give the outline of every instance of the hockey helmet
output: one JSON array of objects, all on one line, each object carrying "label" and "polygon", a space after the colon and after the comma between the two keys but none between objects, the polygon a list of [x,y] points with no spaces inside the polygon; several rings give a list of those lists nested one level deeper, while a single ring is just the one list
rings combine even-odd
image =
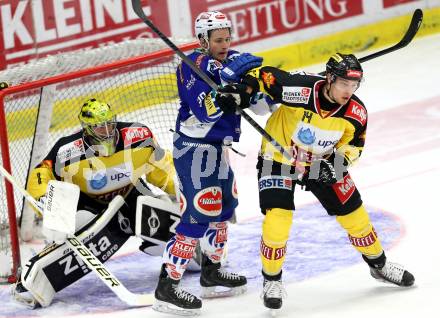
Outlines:
[{"label": "hockey helmet", "polygon": [[199,41],[202,37],[207,43],[209,39],[209,31],[211,30],[227,28],[231,28],[233,23],[228,19],[226,15],[219,11],[210,11],[208,12],[203,12],[198,15],[195,21],[195,35]]},{"label": "hockey helmet", "polygon": [[78,117],[87,140],[95,150],[99,152],[100,155],[105,156],[110,156],[115,152],[116,146],[116,117],[111,109],[110,105],[104,102],[92,98],[86,101],[82,106]]},{"label": "hockey helmet", "polygon": [[326,73],[333,75],[332,82],[338,77],[345,78],[343,79],[362,81],[363,75],[363,70],[361,65],[357,58],[352,54],[345,54],[337,53],[331,56],[326,65]]}]

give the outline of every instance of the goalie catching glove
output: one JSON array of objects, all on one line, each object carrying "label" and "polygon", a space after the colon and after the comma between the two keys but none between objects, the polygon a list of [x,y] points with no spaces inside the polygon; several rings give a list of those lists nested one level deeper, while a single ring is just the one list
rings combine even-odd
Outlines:
[{"label": "goalie catching glove", "polygon": [[218,89],[215,99],[217,106],[226,114],[231,114],[235,112],[237,108],[244,109],[249,107],[250,100],[251,96],[247,91],[247,86],[242,84],[229,84],[225,86]]}]

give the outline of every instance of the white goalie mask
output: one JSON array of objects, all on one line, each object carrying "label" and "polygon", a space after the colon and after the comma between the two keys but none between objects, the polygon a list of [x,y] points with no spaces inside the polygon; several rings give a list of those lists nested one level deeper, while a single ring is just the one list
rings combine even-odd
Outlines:
[{"label": "white goalie mask", "polygon": [[209,38],[208,31],[213,30],[227,28],[231,28],[233,23],[228,19],[226,15],[219,11],[210,11],[208,12],[203,12],[198,15],[195,21],[195,35],[200,42],[201,37],[208,43]]}]

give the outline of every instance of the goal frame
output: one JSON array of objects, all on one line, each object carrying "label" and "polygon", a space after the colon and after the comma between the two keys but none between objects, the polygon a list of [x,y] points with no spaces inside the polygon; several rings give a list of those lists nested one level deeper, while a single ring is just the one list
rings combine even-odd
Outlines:
[{"label": "goal frame", "polygon": [[[18,93],[34,89],[38,89],[46,86],[90,75],[109,71],[147,61],[159,58],[172,57],[175,53],[171,48],[164,49],[142,55],[100,65],[86,68],[84,69],[33,81],[12,86],[0,90],[0,145],[3,167],[12,175],[14,175],[11,166],[5,107],[5,97],[11,94]],[[17,217],[12,184],[4,178],[5,195],[7,211],[9,223],[9,232],[11,243],[12,266],[11,273],[7,280],[9,284],[17,281],[17,277],[21,264],[19,235]],[[178,47],[183,51],[187,51],[199,47],[198,41],[193,43],[184,44]]]}]

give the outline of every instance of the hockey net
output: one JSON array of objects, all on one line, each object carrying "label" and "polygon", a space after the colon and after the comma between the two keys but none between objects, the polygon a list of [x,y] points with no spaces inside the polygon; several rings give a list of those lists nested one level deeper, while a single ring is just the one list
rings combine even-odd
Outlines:
[{"label": "hockey net", "polygon": [[[162,41],[154,39],[137,39],[100,48],[53,56],[24,65],[0,72],[0,82],[7,82],[10,87],[0,90],[0,137],[1,149],[0,164],[2,164],[24,188],[30,169],[40,162],[59,138],[80,129],[77,117],[82,104],[89,98],[95,98],[108,102],[116,112],[119,121],[130,121],[143,123],[150,127],[163,148],[172,149],[172,134],[169,130],[174,128],[178,105],[178,98],[175,75],[175,71],[180,59]],[[0,197],[0,282],[14,282],[20,263],[20,242],[32,240],[34,216],[18,191],[14,191],[9,183],[1,177]],[[197,44],[186,40],[172,39],[184,52],[195,48]],[[22,225],[17,227],[17,219]]]}]

